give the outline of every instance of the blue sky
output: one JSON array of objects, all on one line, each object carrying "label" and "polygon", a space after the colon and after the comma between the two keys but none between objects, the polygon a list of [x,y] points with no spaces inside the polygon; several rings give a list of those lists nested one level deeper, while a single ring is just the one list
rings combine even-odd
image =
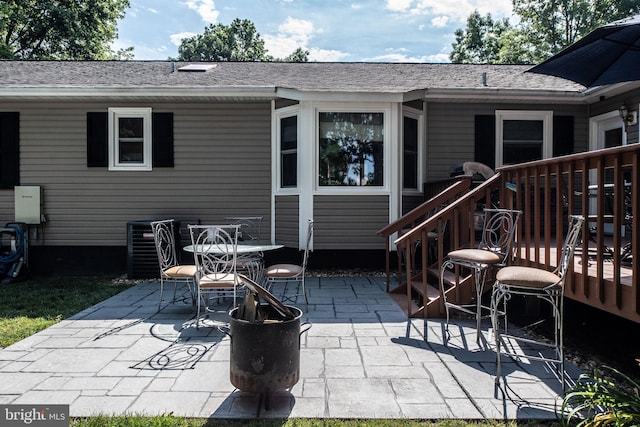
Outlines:
[{"label": "blue sky", "polygon": [[116,49],[133,46],[136,60],[164,60],[170,57],[177,57],[177,49],[182,38],[202,33],[209,24],[229,24],[236,18],[247,19],[254,23],[270,55],[281,59],[300,47],[308,50],[312,61],[370,62],[447,62],[456,29],[465,27],[467,17],[476,9],[482,14],[490,13],[495,18],[509,17],[513,24],[511,0],[254,0],[130,0],[131,7],[126,10],[126,17],[118,23],[119,39],[112,45]]}]

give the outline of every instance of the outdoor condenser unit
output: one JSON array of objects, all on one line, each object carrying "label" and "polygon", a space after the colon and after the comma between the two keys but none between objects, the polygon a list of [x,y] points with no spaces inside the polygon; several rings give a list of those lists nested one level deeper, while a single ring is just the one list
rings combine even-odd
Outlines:
[{"label": "outdoor condenser unit", "polygon": [[132,221],[127,223],[127,274],[129,279],[147,279],[158,278],[160,274],[158,260],[152,230],[150,225],[151,221]]}]

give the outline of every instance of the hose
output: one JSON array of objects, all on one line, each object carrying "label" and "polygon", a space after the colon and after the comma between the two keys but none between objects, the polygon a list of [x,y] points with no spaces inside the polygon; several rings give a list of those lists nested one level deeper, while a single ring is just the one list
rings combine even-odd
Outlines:
[{"label": "hose", "polygon": [[23,248],[25,243],[24,236],[24,232],[21,227],[17,226],[9,225],[3,228],[6,229],[10,229],[14,230],[16,238],[15,241],[16,246],[15,251],[4,254],[0,254],[0,265],[6,265],[11,264],[19,260],[23,255]]}]

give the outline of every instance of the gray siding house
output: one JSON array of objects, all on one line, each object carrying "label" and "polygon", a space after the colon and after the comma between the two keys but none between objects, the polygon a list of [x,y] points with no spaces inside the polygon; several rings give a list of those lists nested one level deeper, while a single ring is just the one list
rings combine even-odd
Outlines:
[{"label": "gray siding house", "polygon": [[265,235],[296,253],[304,244],[307,218],[315,219],[312,265],[383,267],[385,242],[375,232],[424,200],[423,184],[449,177],[452,165],[475,160],[493,167],[638,141],[637,122],[624,127],[618,111],[622,104],[637,112],[640,95],[637,82],[589,90],[560,78],[527,73],[528,66],[440,64],[329,63],[179,63],[164,61],[80,62],[33,61],[0,61],[0,226],[15,221],[16,187],[39,186],[42,191],[42,216],[29,227],[30,267],[39,272],[116,273],[126,270],[128,222],[172,217],[184,223],[220,223],[226,216],[263,215]]}]

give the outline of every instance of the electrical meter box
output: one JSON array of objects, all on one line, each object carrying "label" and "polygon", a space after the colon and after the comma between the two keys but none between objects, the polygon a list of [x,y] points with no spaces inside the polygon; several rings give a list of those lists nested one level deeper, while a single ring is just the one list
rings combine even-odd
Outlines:
[{"label": "electrical meter box", "polygon": [[14,186],[15,202],[15,221],[30,224],[41,224],[43,201],[42,187],[38,186]]}]

